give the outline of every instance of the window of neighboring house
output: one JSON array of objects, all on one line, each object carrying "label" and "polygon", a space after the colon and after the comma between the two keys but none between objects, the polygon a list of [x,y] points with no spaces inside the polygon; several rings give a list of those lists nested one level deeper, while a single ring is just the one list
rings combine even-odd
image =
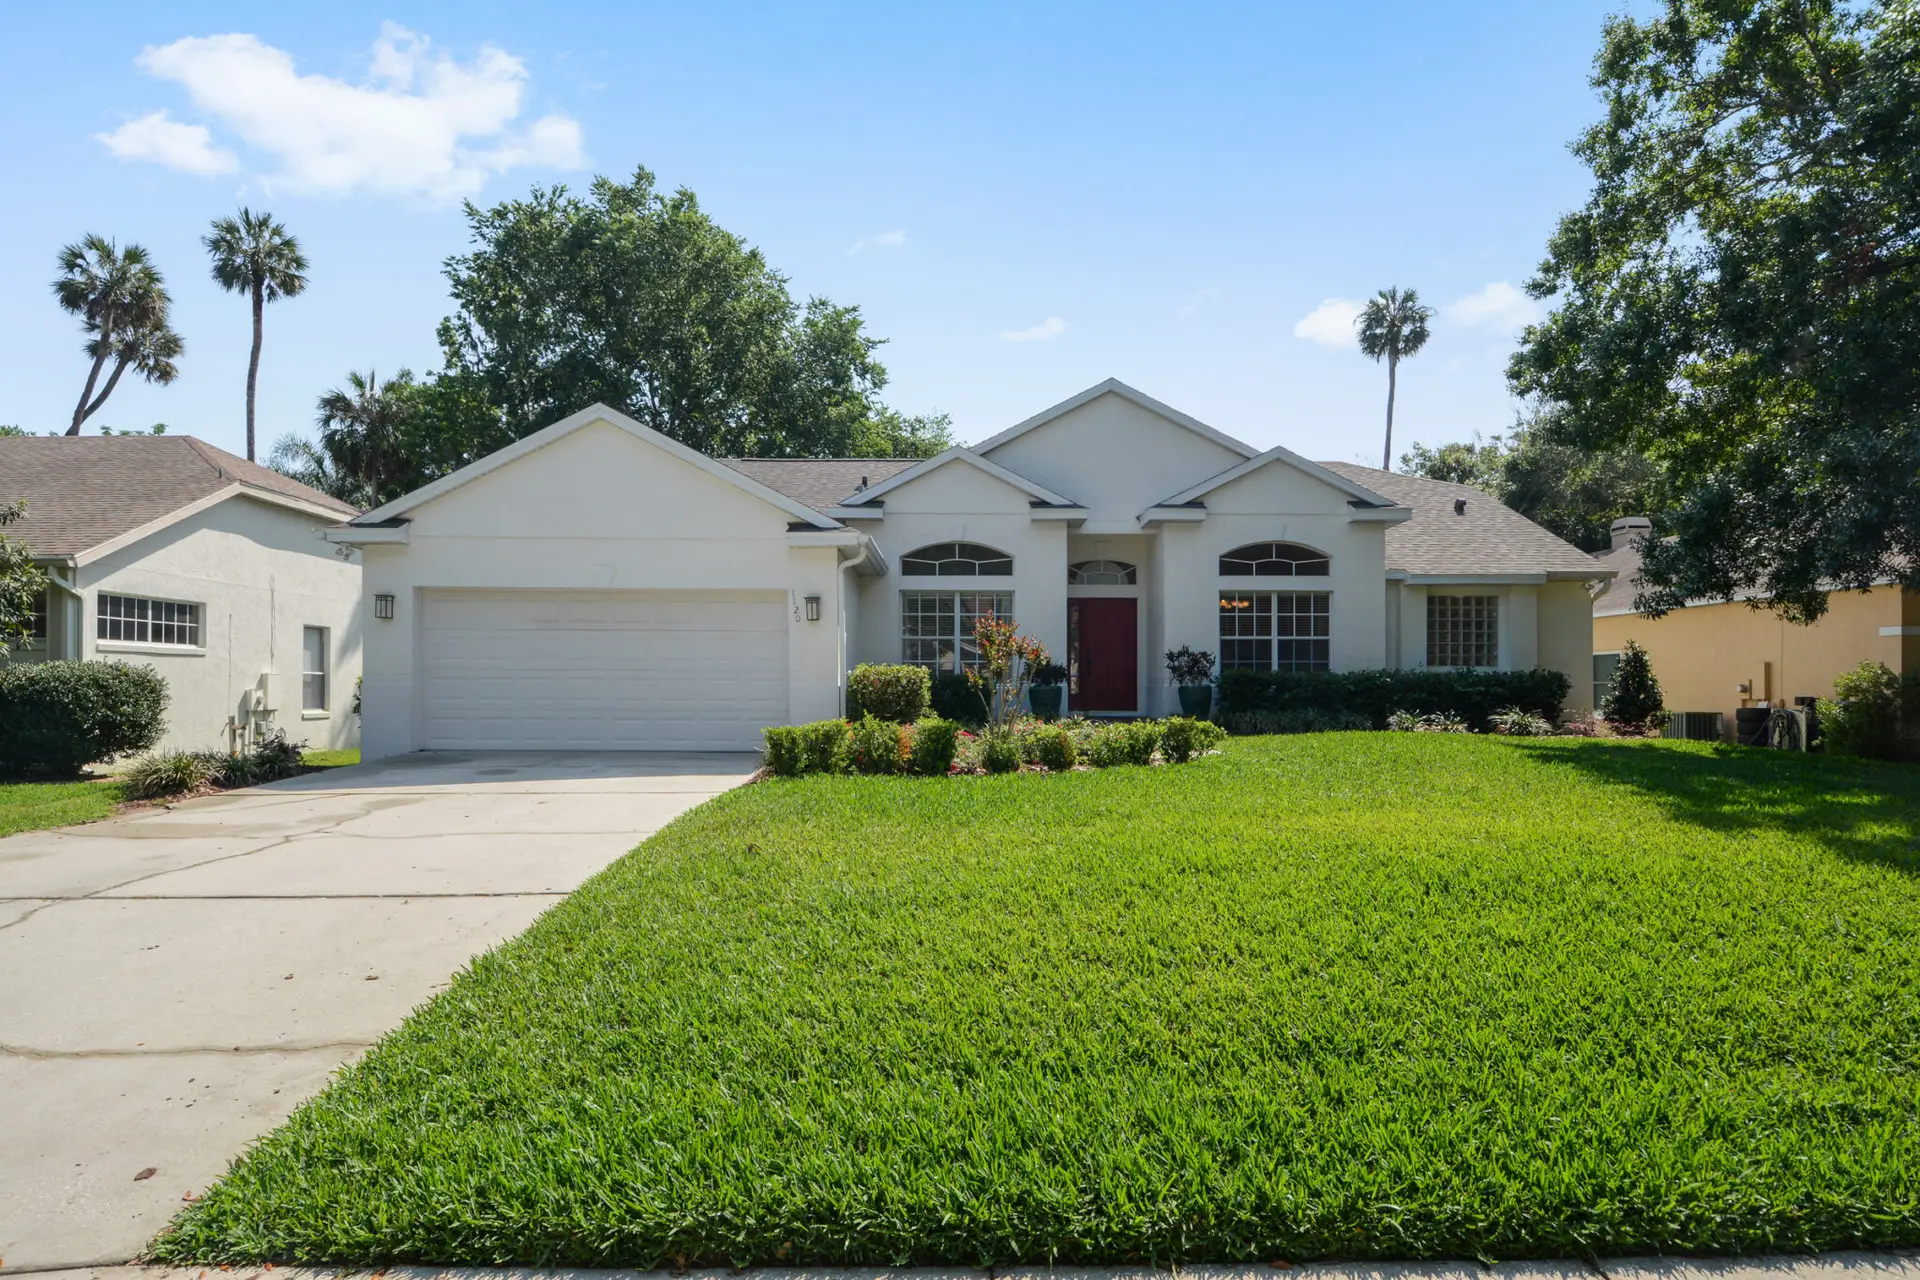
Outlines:
[{"label": "window of neighboring house", "polygon": [[1137,585],[1137,569],[1133,564],[1112,560],[1101,560],[1078,561],[1069,567],[1068,585],[1095,586],[1126,586]]},{"label": "window of neighboring house", "polygon": [[1327,576],[1330,571],[1330,559],[1323,553],[1301,545],[1283,542],[1264,542],[1242,546],[1220,556],[1218,566],[1220,576]]},{"label": "window of neighboring house", "polygon": [[195,647],[201,646],[201,608],[199,604],[101,593],[97,599],[97,639],[102,641]]},{"label": "window of neighboring house", "polygon": [[1620,652],[1597,652],[1593,654],[1593,672],[1594,698],[1593,705],[1596,711],[1601,708],[1610,689],[1621,658]]},{"label": "window of neighboring house", "polygon": [[1009,592],[906,591],[902,593],[902,659],[905,663],[923,666],[935,673],[956,673],[978,668],[981,660],[973,639],[977,622],[986,617],[1013,618],[1013,594]]},{"label": "window of neighboring house", "polygon": [[971,542],[945,542],[921,547],[902,556],[901,573],[907,576],[1012,576],[1013,557],[993,548]]},{"label": "window of neighboring house", "polygon": [[303,632],[302,707],[304,711],[325,711],[328,707],[328,629],[318,627],[304,627]]},{"label": "window of neighboring house", "polygon": [[1498,596],[1463,596],[1430,594],[1427,598],[1427,667],[1469,667],[1492,668],[1498,665]]},{"label": "window of neighboring house", "polygon": [[36,647],[44,644],[48,636],[49,592],[44,590],[38,596],[32,608],[29,621],[29,644]]},{"label": "window of neighboring house", "polygon": [[1264,670],[1330,670],[1330,592],[1221,592],[1219,599],[1220,667]]}]

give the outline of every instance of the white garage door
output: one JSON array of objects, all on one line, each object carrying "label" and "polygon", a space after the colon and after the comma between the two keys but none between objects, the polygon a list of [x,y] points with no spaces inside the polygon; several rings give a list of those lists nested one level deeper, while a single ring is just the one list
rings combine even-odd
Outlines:
[{"label": "white garage door", "polygon": [[785,593],[686,592],[434,591],[422,596],[423,742],[435,749],[629,749],[740,750],[760,747],[762,728],[787,720],[787,634]]}]

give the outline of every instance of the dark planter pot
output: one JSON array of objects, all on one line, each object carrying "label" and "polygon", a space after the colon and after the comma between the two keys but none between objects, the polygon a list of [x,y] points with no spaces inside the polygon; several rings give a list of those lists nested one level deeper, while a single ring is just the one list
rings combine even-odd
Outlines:
[{"label": "dark planter pot", "polygon": [[1214,689],[1209,685],[1184,685],[1177,688],[1182,714],[1188,717],[1206,719],[1211,713]]},{"label": "dark planter pot", "polygon": [[1054,685],[1032,685],[1028,691],[1028,698],[1033,714],[1044,721],[1053,721],[1059,719],[1063,694],[1063,685]]}]

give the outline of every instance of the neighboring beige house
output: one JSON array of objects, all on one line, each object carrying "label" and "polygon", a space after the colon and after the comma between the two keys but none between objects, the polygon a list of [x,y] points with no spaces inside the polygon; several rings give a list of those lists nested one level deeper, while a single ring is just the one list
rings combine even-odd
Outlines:
[{"label": "neighboring beige house", "polygon": [[1826,616],[1812,625],[1799,625],[1743,601],[1694,603],[1656,620],[1633,611],[1641,560],[1636,544],[1651,532],[1650,520],[1632,517],[1613,522],[1610,549],[1595,558],[1618,574],[1593,602],[1594,684],[1603,693],[1627,639],[1635,640],[1647,651],[1669,711],[1721,712],[1723,736],[1732,736],[1738,707],[1791,706],[1796,698],[1832,696],[1834,678],[1866,661],[1883,663],[1898,673],[1920,669],[1920,597],[1889,584],[1863,592],[1834,592]]},{"label": "neighboring beige house", "polygon": [[1183,644],[1220,653],[1223,665],[1338,670],[1402,665],[1555,666],[1575,679],[1575,706],[1588,706],[1591,622],[1588,584],[1610,572],[1476,490],[1253,448],[1111,379],[979,444],[927,459],[715,460],[602,406],[592,407],[327,534],[363,551],[367,595],[364,749],[371,758],[425,748],[757,748],[762,727],[840,715],[847,671],[858,662],[915,662],[941,672],[966,668],[973,623],[987,612],[1012,617],[1071,668],[1068,707],[1091,714],[1165,713],[1176,706],[1161,654]]},{"label": "neighboring beige house", "polygon": [[359,734],[351,708],[360,667],[361,566],[322,538],[321,530],[355,514],[353,507],[191,437],[179,436],[77,437],[0,437],[0,503],[26,499],[27,516],[4,532],[23,541],[54,581],[35,641],[16,648],[11,660],[102,659],[151,666],[166,678],[170,691],[165,748],[218,749],[275,727],[318,748],[350,746]]}]

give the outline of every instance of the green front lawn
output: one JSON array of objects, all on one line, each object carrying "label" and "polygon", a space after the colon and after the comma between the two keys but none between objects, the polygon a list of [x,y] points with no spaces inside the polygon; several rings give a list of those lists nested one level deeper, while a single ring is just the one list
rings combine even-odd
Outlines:
[{"label": "green front lawn", "polygon": [[302,753],[301,760],[304,765],[316,768],[328,768],[349,766],[361,763],[361,753],[359,748],[340,749],[307,750]]},{"label": "green front lawn", "polygon": [[123,785],[111,780],[73,782],[0,784],[0,836],[90,822],[110,816],[125,799]]},{"label": "green front lawn", "polygon": [[752,785],[685,816],[485,958],[247,1156],[155,1248],[163,1262],[702,1264],[1091,1262],[1761,1251],[1920,1245],[1920,777],[1915,769],[1687,744],[1340,733],[1241,741],[1190,767],[942,780],[819,778]]}]

